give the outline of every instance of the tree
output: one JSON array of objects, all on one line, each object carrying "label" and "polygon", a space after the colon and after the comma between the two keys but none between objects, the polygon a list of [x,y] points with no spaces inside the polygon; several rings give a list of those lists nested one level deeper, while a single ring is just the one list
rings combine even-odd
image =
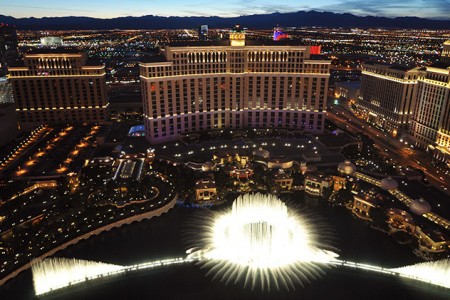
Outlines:
[{"label": "tree", "polygon": [[375,207],[377,208],[372,208],[370,211],[370,215],[372,219],[372,226],[386,231],[388,230],[388,223],[387,225],[388,218],[385,209],[380,207]]},{"label": "tree", "polygon": [[353,195],[350,190],[346,189],[341,189],[335,193],[335,203],[339,205],[344,205],[344,206],[348,203],[352,202],[353,200]]}]

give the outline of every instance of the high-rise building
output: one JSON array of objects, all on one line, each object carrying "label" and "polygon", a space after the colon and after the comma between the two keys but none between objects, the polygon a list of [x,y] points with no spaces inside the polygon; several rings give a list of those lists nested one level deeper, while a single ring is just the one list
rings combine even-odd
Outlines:
[{"label": "high-rise building", "polygon": [[15,138],[18,133],[17,122],[15,111],[12,89],[10,84],[4,76],[0,80],[0,125],[0,146],[6,144]]},{"label": "high-rise building", "polygon": [[414,139],[417,146],[428,149],[435,150],[435,156],[440,156],[445,160],[450,160],[450,69],[443,66],[439,67],[427,67],[422,70],[418,79],[417,96],[415,107],[410,129],[410,133]]},{"label": "high-rise building", "polygon": [[441,54],[441,62],[448,64],[450,64],[450,40],[449,40],[445,42],[444,41],[443,50]]},{"label": "high-rise building", "polygon": [[162,49],[162,55],[140,63],[140,71],[143,96],[146,137],[153,144],[177,139],[183,134],[196,131],[227,128],[264,128],[279,127],[295,129],[310,133],[322,133],[324,128],[326,101],[329,77],[330,61],[310,59],[310,46],[302,46],[293,43],[271,42],[259,43],[245,40],[245,32],[238,29],[230,32],[230,41],[224,41],[220,43],[204,42],[193,44],[173,43]]},{"label": "high-rise building", "polygon": [[208,25],[200,25],[198,29],[198,37],[200,41],[206,41],[208,38]]},{"label": "high-rise building", "polygon": [[87,65],[87,55],[76,50],[63,49],[41,50],[24,54],[24,66],[9,68],[9,77],[13,86],[14,97],[16,104],[16,110],[20,128],[26,130],[36,127],[42,124],[67,124],[97,123],[104,121],[106,116],[107,103],[105,69],[103,65]]},{"label": "high-rise building", "polygon": [[16,31],[15,27],[7,24],[0,23],[0,77],[6,76],[8,66],[13,66],[17,61],[18,57],[17,48],[18,44]]},{"label": "high-rise building", "polygon": [[362,113],[369,122],[374,123],[390,132],[394,135],[397,135],[399,131],[407,131],[414,108],[414,94],[419,72],[417,68],[409,68],[398,66],[368,62],[363,65],[361,80],[361,89],[360,96],[355,103],[360,113]]}]

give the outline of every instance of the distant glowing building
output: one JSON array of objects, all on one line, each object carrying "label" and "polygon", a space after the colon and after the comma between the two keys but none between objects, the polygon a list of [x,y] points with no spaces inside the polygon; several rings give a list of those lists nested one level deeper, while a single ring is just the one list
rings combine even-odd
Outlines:
[{"label": "distant glowing building", "polygon": [[58,37],[43,37],[41,38],[40,39],[41,45],[46,46],[59,46],[63,45],[63,41],[62,38]]},{"label": "distant glowing building", "polygon": [[445,42],[444,41],[443,50],[441,54],[441,60],[443,63],[450,64],[450,40],[449,40]]},{"label": "distant glowing building", "polygon": [[352,81],[348,82],[337,82],[335,85],[335,97],[338,98],[348,101],[351,103],[356,103],[360,96],[361,90],[361,82],[359,81]]},{"label": "distant glowing building", "polygon": [[5,77],[0,78],[0,132],[0,146],[4,145],[14,139],[18,133],[17,122],[13,97],[12,88],[10,84]]},{"label": "distant glowing building", "polygon": [[310,133],[323,133],[324,126],[330,64],[328,60],[314,60],[310,58],[310,46],[300,46],[294,43],[270,42],[259,44],[255,41],[246,41],[244,31],[239,28],[230,31],[230,41],[215,43],[210,42],[190,43],[177,43],[169,45],[162,49],[163,55],[140,63],[140,71],[143,96],[146,137],[152,143],[160,143],[177,139],[184,134],[197,131],[228,128],[268,128],[275,127],[295,129]]},{"label": "distant glowing building", "polygon": [[282,39],[286,39],[289,38],[289,35],[282,32],[280,28],[275,28],[274,31],[273,35],[273,39],[274,41],[278,41]]},{"label": "distant glowing building", "polygon": [[369,122],[376,124],[395,135],[401,130],[407,131],[414,108],[414,103],[415,89],[419,75],[418,69],[414,69],[391,65],[367,62],[363,65],[360,96],[355,104],[359,110]]},{"label": "distant glowing building", "polygon": [[198,31],[198,37],[200,41],[206,41],[208,38],[208,25],[200,25]]},{"label": "distant glowing building", "polygon": [[21,129],[28,130],[43,124],[68,124],[98,123],[105,120],[107,105],[105,70],[104,65],[90,65],[86,63],[87,55],[76,50],[61,49],[46,51],[42,50],[30,53],[24,54],[24,66],[9,68],[9,77],[12,83],[18,119]]}]

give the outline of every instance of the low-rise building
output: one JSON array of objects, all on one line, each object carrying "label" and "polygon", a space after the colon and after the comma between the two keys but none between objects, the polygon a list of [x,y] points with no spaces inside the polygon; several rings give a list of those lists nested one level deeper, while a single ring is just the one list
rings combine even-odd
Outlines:
[{"label": "low-rise building", "polygon": [[227,172],[230,177],[238,179],[249,179],[254,173],[253,169],[249,167],[240,169],[234,166],[230,166],[223,169]]},{"label": "low-rise building", "polygon": [[228,151],[220,151],[213,154],[213,161],[220,165],[222,165],[226,163],[232,163],[234,162],[240,165],[241,168],[245,167],[250,161],[250,156],[247,152],[247,151],[240,152]]},{"label": "low-rise building", "polygon": [[209,179],[202,179],[196,182],[196,188],[195,186],[196,194],[196,200],[199,201],[205,201],[214,200],[217,196],[217,192],[216,185],[214,180],[207,178]]},{"label": "low-rise building", "polygon": [[365,220],[372,221],[371,214],[371,212],[373,209],[378,207],[378,202],[375,197],[372,196],[367,194],[360,193],[354,196],[353,208],[352,209],[353,214],[360,218]]},{"label": "low-rise building", "polygon": [[271,169],[288,169],[293,167],[293,163],[294,163],[292,159],[284,157],[274,157],[268,161],[268,168]]},{"label": "low-rise building", "polygon": [[387,216],[388,218],[387,222],[392,232],[393,231],[402,231],[410,234],[414,234],[416,226],[414,221],[411,215],[407,212],[403,210],[394,208],[390,208],[387,212]]},{"label": "low-rise building", "polygon": [[422,228],[418,226],[416,228],[415,234],[418,239],[419,245],[419,250],[427,252],[436,253],[444,252],[450,250],[450,237],[442,232],[436,229]]},{"label": "low-rise building", "polygon": [[292,188],[293,182],[293,178],[287,174],[285,173],[279,173],[275,175],[275,184],[279,186],[282,189],[287,190],[291,190]]},{"label": "low-rise building", "polygon": [[330,177],[318,174],[308,174],[305,178],[304,186],[305,190],[305,193],[310,196],[314,196],[323,197],[327,195],[327,194],[331,194],[331,192],[333,185],[333,181],[332,177]]}]

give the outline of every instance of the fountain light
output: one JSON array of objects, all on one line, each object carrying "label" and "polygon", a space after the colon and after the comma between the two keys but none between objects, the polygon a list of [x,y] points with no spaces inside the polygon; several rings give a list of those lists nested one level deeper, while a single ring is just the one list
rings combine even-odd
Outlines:
[{"label": "fountain light", "polygon": [[244,286],[259,287],[269,290],[273,288],[280,289],[294,289],[297,284],[302,285],[312,279],[319,277],[324,273],[323,269],[332,261],[336,260],[337,254],[320,248],[314,234],[304,219],[288,212],[287,206],[274,195],[246,194],[236,199],[233,204],[231,210],[216,214],[205,227],[205,234],[201,237],[203,246],[191,249],[188,256],[197,260],[202,266],[210,269],[208,274],[227,283],[233,283],[243,282]]}]

